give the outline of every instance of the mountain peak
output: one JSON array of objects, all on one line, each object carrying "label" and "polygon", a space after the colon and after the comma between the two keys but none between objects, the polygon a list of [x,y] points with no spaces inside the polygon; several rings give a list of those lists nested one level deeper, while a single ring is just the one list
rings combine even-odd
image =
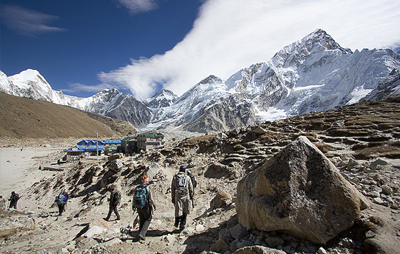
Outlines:
[{"label": "mountain peak", "polygon": [[275,54],[271,60],[275,66],[279,67],[288,66],[299,65],[303,64],[304,60],[311,55],[319,52],[330,51],[332,55],[352,54],[352,51],[350,49],[346,49],[342,47],[325,31],[321,29],[318,29],[313,32],[309,34],[299,41],[297,41],[285,47]]},{"label": "mountain peak", "polygon": [[216,76],[214,75],[209,75],[208,77],[199,82],[199,84],[206,84],[216,82],[222,82],[222,80]]},{"label": "mountain peak", "polygon": [[341,47],[326,31],[321,29],[318,29],[306,36],[301,40],[301,45],[306,45],[311,43],[313,47],[314,45],[315,47],[315,43],[319,43],[321,45],[327,50],[339,50],[344,52],[342,53],[352,53],[350,49],[346,49]]},{"label": "mountain peak", "polygon": [[154,95],[150,98],[145,101],[144,102],[145,105],[151,108],[155,108],[166,107],[170,106],[175,102],[178,97],[178,96],[173,93],[172,91],[166,89],[162,89],[159,91]]}]

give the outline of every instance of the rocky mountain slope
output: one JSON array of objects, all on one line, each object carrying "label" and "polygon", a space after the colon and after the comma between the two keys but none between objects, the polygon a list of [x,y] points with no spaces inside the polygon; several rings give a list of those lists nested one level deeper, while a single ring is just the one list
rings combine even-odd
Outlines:
[{"label": "rocky mountain slope", "polygon": [[205,133],[225,131],[270,120],[276,120],[312,112],[317,112],[352,104],[364,99],[372,100],[381,99],[399,92],[400,56],[389,49],[365,49],[354,52],[341,46],[325,31],[319,29],[303,38],[285,47],[274,55],[269,61],[258,63],[237,72],[225,81],[212,75],[201,81],[178,98],[169,91],[163,90],[144,102],[137,101],[132,95],[122,93],[114,89],[105,90],[89,98],[81,98],[66,96],[61,92],[53,91],[50,86],[37,71],[28,70],[8,78],[3,72],[0,76],[0,90],[10,94],[53,102],[131,122],[136,128],[147,129],[180,130],[201,133]]},{"label": "rocky mountain slope", "polygon": [[79,138],[96,137],[96,132],[102,138],[119,137],[129,135],[136,133],[137,131],[130,123],[83,111],[74,108],[43,101],[38,101],[0,93],[0,138],[17,138],[21,139],[32,138],[65,138],[72,137]]},{"label": "rocky mountain slope", "polygon": [[[334,110],[313,113],[247,127],[212,135],[204,135],[166,143],[165,147],[132,157],[124,157],[114,164],[88,158],[80,164],[66,165],[64,171],[36,183],[24,191],[25,199],[20,200],[23,213],[9,212],[2,213],[0,225],[2,229],[1,250],[5,252],[24,252],[105,253],[209,253],[280,253],[395,253],[400,247],[400,192],[399,188],[400,174],[399,170],[400,160],[400,98],[391,98],[383,101],[366,101]],[[318,244],[278,231],[246,230],[239,222],[236,213],[238,183],[243,177],[259,170],[278,154],[300,136],[307,137],[336,167],[345,179],[367,198],[369,207],[364,209],[352,227],[344,231],[325,244]],[[188,220],[188,227],[180,233],[175,231],[173,225],[174,215],[173,206],[170,201],[170,183],[180,165],[185,165],[198,179],[195,200],[196,205]],[[132,215],[132,195],[141,173],[147,173],[150,177],[157,207],[145,243],[139,243],[136,237],[137,227],[134,223],[136,214]],[[120,209],[121,221],[102,222],[108,210],[107,199],[107,189],[112,183],[122,191],[123,199]],[[57,217],[56,207],[50,208],[55,196],[65,187],[72,196],[64,216]],[[57,153],[45,159],[56,161],[61,154]],[[311,157],[310,166],[319,165]],[[284,216],[285,210],[280,206],[280,215]],[[99,227],[101,232],[93,233]]]}]

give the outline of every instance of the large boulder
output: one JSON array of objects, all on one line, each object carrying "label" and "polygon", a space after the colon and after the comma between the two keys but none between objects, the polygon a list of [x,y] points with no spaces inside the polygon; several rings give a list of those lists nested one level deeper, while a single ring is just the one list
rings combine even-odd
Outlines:
[{"label": "large boulder", "polygon": [[264,163],[257,169],[245,177],[238,183],[236,207],[239,222],[248,229],[256,229],[264,231],[280,231],[308,240],[317,244],[325,244],[341,232],[351,227],[360,214],[361,209],[367,208],[367,201],[340,173],[323,153],[305,137],[301,136],[269,160]]}]

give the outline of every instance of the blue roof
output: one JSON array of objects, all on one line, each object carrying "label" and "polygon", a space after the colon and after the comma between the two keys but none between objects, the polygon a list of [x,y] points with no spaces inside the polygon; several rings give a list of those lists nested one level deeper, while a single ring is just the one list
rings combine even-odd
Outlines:
[{"label": "blue roof", "polygon": [[98,150],[99,151],[104,150],[104,144],[102,141],[98,140],[83,140],[77,143],[77,147],[85,151],[94,151]]},{"label": "blue roof", "polygon": [[104,140],[103,143],[106,144],[121,144],[121,141],[119,140]]},{"label": "blue roof", "polygon": [[65,152],[83,152],[85,151],[77,147],[73,147],[73,148],[65,150]]}]

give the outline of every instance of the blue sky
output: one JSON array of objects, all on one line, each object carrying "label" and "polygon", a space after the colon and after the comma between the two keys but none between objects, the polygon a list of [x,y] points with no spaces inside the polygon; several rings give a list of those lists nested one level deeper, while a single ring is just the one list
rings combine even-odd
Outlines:
[{"label": "blue sky", "polygon": [[341,46],[354,49],[373,48],[399,48],[400,41],[400,1],[396,0],[251,0],[86,0],[82,1],[60,0],[0,0],[0,70],[10,77],[28,68],[38,70],[55,90],[61,90],[67,94],[82,97],[88,97],[106,88],[115,87],[123,92],[131,93],[139,100],[147,99],[163,87],[181,95],[201,80],[212,74],[226,79],[237,71],[254,63],[267,61],[281,48],[320,28],[328,32]]}]

